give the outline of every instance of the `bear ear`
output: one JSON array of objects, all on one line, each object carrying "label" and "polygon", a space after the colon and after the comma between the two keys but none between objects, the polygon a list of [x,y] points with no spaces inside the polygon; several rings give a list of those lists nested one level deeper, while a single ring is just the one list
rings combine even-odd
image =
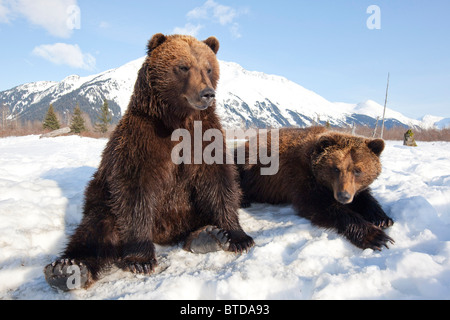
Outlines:
[{"label": "bear ear", "polygon": [[217,38],[213,37],[210,37],[204,41],[203,42],[209,46],[215,54],[217,54],[220,46],[220,44]]},{"label": "bear ear", "polygon": [[376,140],[368,140],[367,143],[368,148],[374,153],[376,154],[374,155],[380,156],[383,151],[385,147],[385,144],[383,140],[379,139],[374,139]]},{"label": "bear ear", "polygon": [[147,54],[150,56],[153,50],[157,48],[157,47],[161,45],[167,40],[166,36],[160,33],[157,34],[156,33],[148,43],[147,50]]},{"label": "bear ear", "polygon": [[316,144],[315,147],[315,149],[317,153],[321,153],[327,148],[337,143],[334,137],[325,135],[326,136],[322,136]]}]

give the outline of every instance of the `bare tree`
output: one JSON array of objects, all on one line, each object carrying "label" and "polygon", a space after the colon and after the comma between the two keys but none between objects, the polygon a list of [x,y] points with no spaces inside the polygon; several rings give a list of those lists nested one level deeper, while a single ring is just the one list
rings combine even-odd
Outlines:
[{"label": "bare tree", "polygon": [[0,112],[1,120],[2,130],[6,130],[7,128],[8,116],[10,115],[10,111],[8,106],[6,104],[2,103],[0,107]]}]

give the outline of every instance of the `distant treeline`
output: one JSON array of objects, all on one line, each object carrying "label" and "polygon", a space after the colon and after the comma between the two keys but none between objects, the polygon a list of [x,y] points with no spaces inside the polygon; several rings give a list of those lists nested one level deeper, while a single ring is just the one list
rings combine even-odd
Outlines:
[{"label": "distant treeline", "polygon": [[[450,142],[450,128],[442,129],[423,129],[415,128],[411,130],[413,131],[415,140],[418,141],[430,142],[433,141],[443,141]],[[394,127],[384,130],[383,139],[386,140],[394,140],[403,141],[405,133],[408,130],[403,127]],[[369,127],[361,126],[356,126],[354,130],[355,134],[367,137],[372,138],[373,136],[374,129]],[[343,129],[333,128],[333,130],[344,131],[350,133],[352,132],[352,129],[347,128]],[[380,137],[380,129],[375,135],[375,139]]]},{"label": "distant treeline", "polygon": [[104,100],[103,106],[99,109],[96,109],[95,122],[92,121],[92,116],[82,111],[78,104],[72,113],[64,112],[62,115],[61,112],[56,112],[53,103],[48,107],[42,121],[38,120],[16,119],[11,119],[9,112],[9,108],[5,105],[0,105],[0,137],[34,135],[40,135],[58,129],[65,127],[70,127],[72,134],[77,134],[83,136],[97,138],[108,137],[116,125],[112,121],[111,112],[108,101]]},{"label": "distant treeline", "polygon": [[[43,121],[28,121],[20,122],[12,120],[14,121],[3,121],[0,124],[0,137],[34,135],[39,135],[50,131],[43,129]],[[413,130],[415,140],[427,142],[436,141],[443,141],[450,142],[450,128],[444,129],[421,129],[415,128]],[[91,121],[89,116],[84,115],[86,130],[78,134],[82,136],[96,138],[108,138],[109,136],[115,128],[115,124],[110,125],[106,133],[99,132]],[[357,126],[353,128],[337,128],[333,127],[332,130],[350,133],[370,138],[374,137],[379,139],[380,135],[379,131],[374,135],[374,129],[366,126]],[[388,140],[392,140],[403,141],[405,132],[408,130],[403,127],[393,127],[384,130],[383,139]],[[57,117],[62,117],[58,114],[57,112]]]}]

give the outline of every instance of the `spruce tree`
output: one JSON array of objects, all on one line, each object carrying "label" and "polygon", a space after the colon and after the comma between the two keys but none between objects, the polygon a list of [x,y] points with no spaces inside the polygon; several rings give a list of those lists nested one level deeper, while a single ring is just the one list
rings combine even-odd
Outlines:
[{"label": "spruce tree", "polygon": [[60,124],[54,111],[53,106],[51,103],[50,105],[46,115],[43,123],[43,127],[44,129],[55,130],[60,129]]},{"label": "spruce tree", "polygon": [[105,99],[98,118],[99,123],[98,121],[95,125],[95,130],[100,133],[105,134],[108,130],[108,126],[111,122],[112,118],[109,112],[109,106],[107,100]]},{"label": "spruce tree", "polygon": [[84,131],[86,131],[85,122],[84,118],[82,117],[82,113],[78,103],[74,111],[74,114],[72,118],[70,128],[72,132],[76,133],[80,133]]}]

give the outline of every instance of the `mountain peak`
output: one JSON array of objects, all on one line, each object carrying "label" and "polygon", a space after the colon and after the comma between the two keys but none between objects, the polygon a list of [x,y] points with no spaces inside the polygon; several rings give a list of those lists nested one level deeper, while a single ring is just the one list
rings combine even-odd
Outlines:
[{"label": "mountain peak", "polygon": [[71,75],[67,77],[62,80],[62,82],[77,82],[79,81],[81,77],[78,75]]}]

